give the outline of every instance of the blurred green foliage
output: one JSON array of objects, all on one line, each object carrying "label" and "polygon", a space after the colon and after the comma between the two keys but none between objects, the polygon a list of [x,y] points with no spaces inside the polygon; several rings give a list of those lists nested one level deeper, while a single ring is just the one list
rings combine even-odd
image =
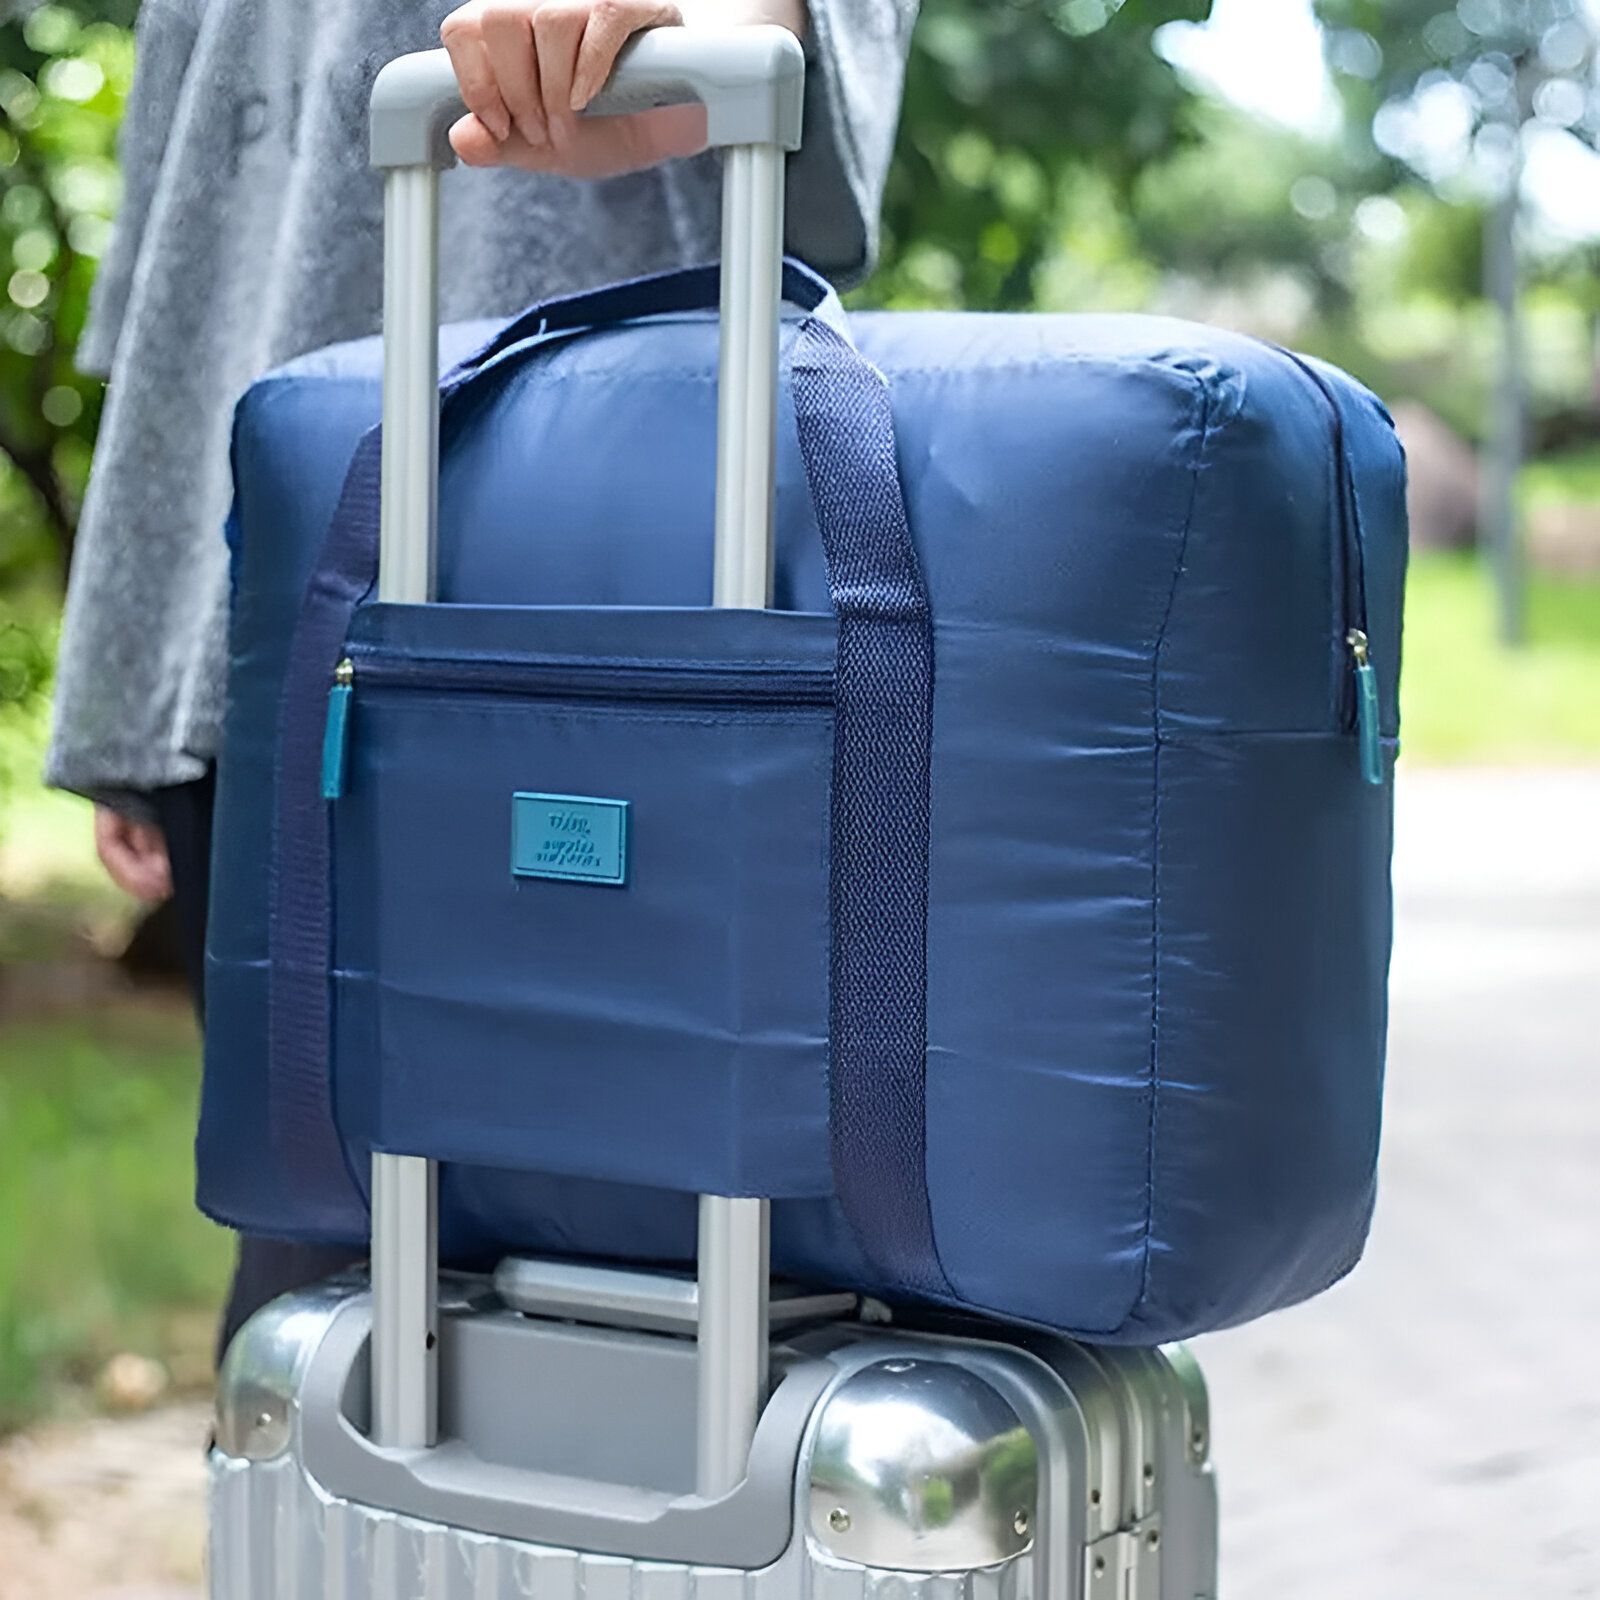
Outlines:
[{"label": "blurred green foliage", "polygon": [[1591,503],[1600,506],[1600,443],[1588,448],[1549,457],[1531,464],[1523,476],[1522,489],[1525,501],[1531,506],[1557,504]]},{"label": "blurred green foliage", "polygon": [[193,1023],[183,1008],[151,1004],[11,1023],[0,1030],[0,1213],[12,1223],[0,1231],[0,1432],[30,1417],[64,1386],[80,1387],[114,1354],[127,1350],[161,1360],[182,1386],[202,1386],[210,1376],[210,1346],[231,1255],[229,1235],[197,1215],[191,1201],[191,1154],[198,1076]]},{"label": "blurred green foliage", "polygon": [[[1599,29],[1587,0],[1316,0],[1316,11],[1325,28],[1326,56],[1349,112],[1345,123],[1350,144],[1365,156],[1373,183],[1386,162],[1392,173],[1405,166],[1440,184],[1468,176],[1472,167],[1487,168],[1490,177],[1508,161],[1512,130],[1532,122],[1563,130],[1592,146],[1600,142],[1600,84],[1594,75]],[[1459,137],[1441,141],[1427,126],[1431,97],[1436,127],[1459,128]]]},{"label": "blurred green foliage", "polygon": [[1159,28],[1176,20],[1204,20],[1212,0],[926,0],[912,42],[899,141],[884,203],[885,259],[868,292],[875,304],[960,305],[988,309],[1025,309],[1039,299],[1038,273],[1058,247],[1086,188],[1106,185],[1125,201],[1138,175],[1190,138],[1193,96],[1152,46]]},{"label": "blurred green foliage", "polygon": [[44,5],[20,23],[0,27],[0,425],[0,797],[36,759],[38,728],[53,655],[56,608],[71,549],[100,410],[101,384],[76,372],[72,359],[84,323],[96,259],[105,243],[118,194],[115,137],[132,72],[131,3]]},{"label": "blurred green foliage", "polygon": [[0,586],[0,800],[29,777],[39,749],[44,695],[50,680],[53,657],[55,617],[50,598],[36,590],[28,597],[18,594],[7,595]]},{"label": "blurred green foliage", "polygon": [[[1589,319],[1587,383],[1552,385],[1549,372],[1502,372],[1500,381],[1531,390],[1535,446],[1566,443],[1575,426],[1593,435],[1600,339],[1600,258],[1593,244],[1561,243],[1522,200],[1525,163],[1535,141],[1570,141],[1600,150],[1600,12],[1582,0],[1314,0],[1324,30],[1325,56],[1346,111],[1337,156],[1345,186],[1368,196],[1369,209],[1389,196],[1402,207],[1403,249],[1380,290],[1393,303],[1447,305],[1471,319],[1483,304],[1495,208],[1507,200],[1520,213],[1526,287],[1552,289],[1568,307]],[[1453,420],[1473,436],[1483,433],[1486,408],[1477,404],[1468,418],[1458,403]]]},{"label": "blurred green foliage", "polygon": [[[92,9],[48,4],[33,11],[21,26],[0,30],[0,248],[6,291],[0,315],[0,446],[13,467],[0,506],[0,584],[47,558],[65,566],[99,412],[100,385],[76,373],[72,357],[83,326],[96,259],[104,246],[119,190],[114,141],[132,71],[132,41],[126,27]],[[27,519],[16,502],[22,492],[32,495],[39,516]]]}]

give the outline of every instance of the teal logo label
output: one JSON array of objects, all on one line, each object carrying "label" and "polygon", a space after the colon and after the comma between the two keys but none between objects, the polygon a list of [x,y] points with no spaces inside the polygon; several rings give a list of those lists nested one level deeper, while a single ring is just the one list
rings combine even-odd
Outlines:
[{"label": "teal logo label", "polygon": [[513,797],[512,870],[514,876],[622,886],[626,882],[628,801],[539,793],[516,793]]}]

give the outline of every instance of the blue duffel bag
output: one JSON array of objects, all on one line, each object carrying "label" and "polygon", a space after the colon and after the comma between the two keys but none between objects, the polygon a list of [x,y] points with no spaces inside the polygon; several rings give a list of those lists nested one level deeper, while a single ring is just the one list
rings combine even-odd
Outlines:
[{"label": "blue duffel bag", "polygon": [[675,274],[539,307],[508,325],[445,332],[438,606],[375,602],[380,346],[364,340],[298,360],[253,387],[236,418],[233,658],[217,817],[199,1195],[211,1216],[252,1233],[362,1244],[372,1150],[440,1158],[442,1255],[466,1266],[518,1249],[665,1263],[693,1259],[697,1192],[772,1197],[774,1268],[791,1277],[1052,1325],[1098,1341],[1154,1342],[1243,1320],[1325,1289],[1358,1259],[1372,1208],[1384,1052],[1392,792],[1405,540],[1403,459],[1384,408],[1345,376],[1247,338],[1159,318],[842,313],[817,279],[788,268],[773,612],[710,610],[716,271]]}]

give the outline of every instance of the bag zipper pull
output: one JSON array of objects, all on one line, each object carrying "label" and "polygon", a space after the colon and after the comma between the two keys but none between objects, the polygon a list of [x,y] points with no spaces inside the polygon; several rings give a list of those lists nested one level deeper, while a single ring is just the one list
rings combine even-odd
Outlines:
[{"label": "bag zipper pull", "polygon": [[1385,778],[1380,727],[1380,708],[1376,671],[1371,662],[1368,636],[1360,629],[1351,629],[1347,634],[1347,642],[1353,658],[1356,681],[1357,728],[1363,780],[1369,785],[1382,786]]},{"label": "bag zipper pull", "polygon": [[344,789],[349,739],[349,714],[354,681],[353,661],[347,657],[338,662],[330,689],[323,745],[321,776],[321,794],[323,799],[332,801],[341,797]]}]

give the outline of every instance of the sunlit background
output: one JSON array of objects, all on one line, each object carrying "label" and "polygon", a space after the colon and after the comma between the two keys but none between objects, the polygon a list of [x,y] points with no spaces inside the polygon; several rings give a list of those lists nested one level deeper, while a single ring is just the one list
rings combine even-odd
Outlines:
[{"label": "sunlit background", "polygon": [[[1587,1346],[1600,1315],[1600,471],[1600,0],[967,0],[926,0],[917,34],[880,267],[858,304],[1157,311],[1230,325],[1322,354],[1357,373],[1389,402],[1410,452],[1415,540],[1404,665],[1391,1086],[1383,1194],[1370,1260],[1347,1284],[1314,1304],[1200,1343],[1213,1382],[1225,1511],[1222,1600],[1600,1595],[1600,1369]],[[199,1439],[227,1244],[189,1208],[196,1051],[162,917],[143,921],[95,872],[84,804],[39,788],[55,629],[101,395],[71,364],[93,274],[118,197],[115,133],[131,76],[134,0],[65,0],[0,29],[0,1597],[193,1595],[199,1574]]]}]

